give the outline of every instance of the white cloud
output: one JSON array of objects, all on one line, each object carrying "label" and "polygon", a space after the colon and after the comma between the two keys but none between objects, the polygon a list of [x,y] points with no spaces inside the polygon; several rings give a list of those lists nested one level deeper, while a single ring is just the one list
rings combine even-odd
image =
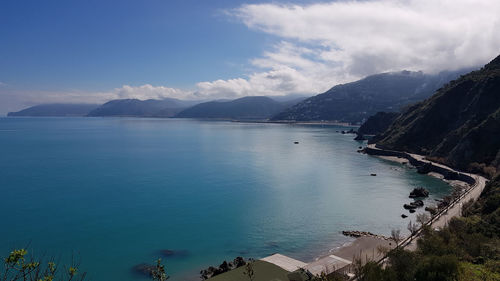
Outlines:
[{"label": "white cloud", "polygon": [[113,89],[109,91],[93,92],[73,90],[65,91],[23,91],[12,89],[8,89],[0,90],[0,100],[3,101],[0,105],[0,114],[4,114],[10,111],[14,111],[22,109],[26,107],[39,104],[56,103],[91,103],[100,104],[115,99],[139,99],[143,100],[150,99],[174,98],[183,99],[190,99],[197,98],[192,91],[186,91],[178,89],[161,86],[154,86],[146,84],[141,86],[137,86],[123,85],[122,87]]},{"label": "white cloud", "polygon": [[368,75],[387,71],[410,70],[421,70],[428,73],[482,65],[500,53],[500,0],[367,0],[363,1],[341,0],[335,2],[304,5],[280,4],[262,4],[244,5],[226,12],[234,19],[246,25],[249,29],[271,35],[276,39],[276,43],[259,57],[251,59],[249,63],[256,70],[244,77],[237,77],[233,79],[199,82],[193,91],[146,84],[141,86],[124,85],[109,91],[97,92],[72,91],[66,92],[15,92],[5,86],[0,93],[0,99],[9,103],[9,110],[14,110],[14,106],[53,102],[88,102],[99,103],[119,98],[158,99],[168,97],[187,99],[235,98],[250,95],[281,95],[293,93],[314,94],[324,91],[336,84],[352,81]]},{"label": "white cloud", "polygon": [[339,74],[334,77],[331,67],[326,64],[323,60],[318,59],[321,53],[316,47],[310,47],[298,46],[289,42],[283,41],[273,46],[273,49],[265,52],[262,57],[250,60],[252,65],[263,71],[253,73],[244,78],[240,78],[225,80],[220,80],[209,82],[201,82],[197,84],[198,95],[202,96],[217,97],[238,97],[250,95],[282,95],[294,93],[308,94],[317,93],[331,86],[333,82],[345,81],[349,79],[349,75]]},{"label": "white cloud", "polygon": [[209,94],[224,93],[234,96],[267,94],[276,95],[291,93],[317,93],[323,91],[336,84],[360,78],[368,75],[388,71],[407,70],[420,70],[430,73],[482,65],[497,55],[500,49],[500,0],[373,0],[371,1],[342,1],[304,5],[264,4],[244,5],[227,13],[242,22],[251,29],[274,35],[282,41],[271,50],[264,53],[262,57],[253,59],[251,63],[263,71],[251,74],[245,79],[218,80],[213,82],[203,82],[198,84],[200,92]]},{"label": "white cloud", "polygon": [[241,78],[226,80],[218,80],[210,82],[201,82],[197,84],[198,91],[196,94],[201,97],[216,98],[235,98],[245,96],[268,95],[283,95],[291,93],[308,93],[310,87],[319,89],[321,88],[309,84],[310,82],[306,76],[295,68],[284,65],[275,65],[271,70],[263,72],[257,72],[252,74],[246,79]]},{"label": "white cloud", "polygon": [[124,85],[120,88],[115,88],[110,94],[116,96],[114,97],[120,99],[131,98],[144,100],[147,99],[161,99],[165,98],[190,99],[194,98],[193,92],[189,91],[185,91],[180,89],[172,88],[161,86],[153,86],[149,84],[147,84],[140,86],[134,86]]}]

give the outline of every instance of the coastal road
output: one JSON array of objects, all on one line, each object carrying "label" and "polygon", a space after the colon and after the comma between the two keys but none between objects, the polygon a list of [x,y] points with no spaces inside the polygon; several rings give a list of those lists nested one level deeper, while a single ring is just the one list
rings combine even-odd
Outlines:
[{"label": "coastal road", "polygon": [[[471,186],[471,190],[460,200],[450,208],[449,208],[447,212],[443,214],[436,220],[430,225],[434,228],[441,228],[447,225],[451,218],[463,215],[461,214],[463,204],[471,200],[477,200],[483,191],[487,181],[487,179],[477,174],[463,173],[475,179],[475,183]],[[427,160],[424,156],[416,154],[409,154],[414,158],[420,161],[425,162],[431,163],[433,165],[442,167],[451,171],[462,173],[447,166],[434,162]]]},{"label": "coastal road", "polygon": [[[488,180],[480,175],[461,172],[442,164],[438,163],[428,160],[425,156],[417,154],[407,153],[406,154],[417,160],[421,162],[431,163],[432,165],[441,167],[450,171],[465,174],[475,179],[475,183],[466,191],[466,195],[449,207],[447,211],[440,214],[434,219],[430,225],[433,229],[445,227],[448,223],[453,217],[457,217],[462,215],[462,210],[463,204],[471,200],[477,200],[483,191]],[[416,239],[413,239],[413,241],[404,246],[408,249],[412,250],[416,249]],[[367,146],[372,149],[378,149],[373,143]],[[394,158],[396,157],[384,157],[387,159]]]},{"label": "coastal road", "polygon": [[[447,226],[448,222],[454,217],[458,217],[462,215],[462,210],[463,204],[471,200],[477,200],[481,194],[487,182],[487,179],[483,177],[478,175],[470,174],[476,181],[466,195],[458,201],[445,212],[443,213],[429,225],[434,229],[439,229]],[[417,246],[417,239],[413,239],[412,241],[404,246],[404,248],[411,251],[416,250]]]},{"label": "coastal road", "polygon": [[481,194],[485,186],[487,181],[484,177],[476,175],[470,175],[475,178],[476,182],[472,187],[469,193],[466,195],[449,209],[446,213],[442,214],[438,219],[430,225],[434,228],[441,228],[447,225],[451,218],[463,215],[461,214],[463,204],[471,200],[477,200]]}]

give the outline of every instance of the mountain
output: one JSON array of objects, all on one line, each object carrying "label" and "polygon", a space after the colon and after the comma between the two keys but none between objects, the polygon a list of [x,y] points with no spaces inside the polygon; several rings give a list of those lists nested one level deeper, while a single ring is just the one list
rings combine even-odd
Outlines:
[{"label": "mountain", "polygon": [[348,122],[353,123],[360,123],[365,119],[374,114],[381,111],[398,111],[403,106],[420,101],[430,96],[436,90],[444,84],[449,81],[468,71],[464,70],[443,72],[435,75],[429,75],[418,72],[404,71],[378,74],[370,76],[355,82],[335,86],[326,92],[307,99],[274,116],[272,120],[318,121],[323,120]]},{"label": "mountain", "polygon": [[359,128],[357,132],[360,135],[373,135],[380,134],[387,130],[393,122],[400,114],[396,112],[379,112],[374,115],[369,117]]},{"label": "mountain", "polygon": [[286,108],[286,102],[281,103],[268,97],[260,96],[249,96],[230,101],[213,101],[199,104],[185,110],[184,110],[174,117],[183,118],[203,118],[226,119],[266,119]]},{"label": "mountain", "polygon": [[270,96],[268,97],[276,101],[285,105],[285,107],[289,107],[294,105],[306,99],[312,95],[293,94],[288,94],[290,95],[278,96]]},{"label": "mountain", "polygon": [[23,116],[44,117],[67,116],[85,116],[91,111],[100,106],[96,104],[43,104],[30,107],[17,112],[9,112],[7,116]]},{"label": "mountain", "polygon": [[160,100],[150,99],[146,100],[130,99],[123,99],[113,100],[106,103],[91,111],[87,116],[124,116],[147,117],[171,117],[186,108],[196,103],[193,101],[186,101],[170,98]]},{"label": "mountain", "polygon": [[272,97],[272,99],[277,101],[281,103],[284,107],[284,109],[290,108],[291,107],[303,101],[309,97],[305,97],[301,96],[303,97],[298,97],[291,99],[286,99],[282,100],[275,98],[277,97]]},{"label": "mountain", "polygon": [[500,56],[481,69],[470,73],[450,82],[436,92],[432,97],[409,108],[399,117],[392,124],[387,131],[376,137],[371,141],[383,148],[405,151],[427,155],[431,159],[460,169],[478,172],[491,176],[500,171]]}]

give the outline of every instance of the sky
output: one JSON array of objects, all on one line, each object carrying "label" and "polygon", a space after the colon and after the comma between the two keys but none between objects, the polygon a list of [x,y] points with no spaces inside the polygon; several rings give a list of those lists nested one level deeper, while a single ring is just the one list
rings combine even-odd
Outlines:
[{"label": "sky", "polygon": [[404,70],[422,71],[429,73],[483,65],[500,54],[500,0],[347,0],[325,1],[161,0],[82,0],[0,0],[0,114],[43,103],[99,103],[118,98],[158,98],[202,99],[235,98],[250,95],[318,94],[337,84],[353,81],[375,73]]}]

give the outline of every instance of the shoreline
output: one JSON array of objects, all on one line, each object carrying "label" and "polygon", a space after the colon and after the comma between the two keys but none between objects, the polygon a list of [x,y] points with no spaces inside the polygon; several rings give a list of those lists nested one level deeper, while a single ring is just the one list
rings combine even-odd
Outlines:
[{"label": "shoreline", "polygon": [[[386,150],[377,148],[375,144],[370,144],[364,149],[364,153],[387,160],[397,162],[401,164],[420,164],[427,167],[428,171],[424,174],[440,179],[454,188],[460,188],[461,192],[458,197],[452,198],[452,201],[446,206],[438,211],[436,215],[432,215],[430,220],[425,224],[435,229],[439,229],[446,226],[451,219],[462,215],[462,207],[464,203],[477,200],[486,186],[488,179],[478,174],[466,173],[445,165],[426,159],[426,156],[412,153]],[[404,248],[411,250],[416,250],[416,238],[420,235],[421,227],[416,233],[405,238],[400,244]]]},{"label": "shoreline", "polygon": [[378,260],[382,258],[383,254],[379,250],[380,247],[387,248],[391,248],[391,249],[395,247],[395,242],[376,237],[363,236],[365,237],[361,237],[355,238],[355,240],[335,249],[331,249],[329,253],[354,262],[354,259],[360,258],[364,264],[368,260]]},{"label": "shoreline", "polygon": [[[435,172],[430,172],[426,174],[426,175],[439,179],[445,182],[454,188],[458,188],[465,189],[470,186],[470,184],[464,181],[458,180],[450,180],[445,178],[445,176],[439,173]],[[372,156],[389,161],[401,164],[402,165],[411,165],[408,159],[398,157],[394,156],[370,155]],[[437,163],[431,162],[435,165]]]},{"label": "shoreline", "polygon": [[[323,121],[281,121],[259,120],[235,120],[229,119],[225,120],[223,119],[218,120],[221,121],[227,121],[239,123],[253,123],[274,124],[296,125],[314,125],[331,126],[352,127],[359,127],[359,125],[352,124],[345,122]],[[211,119],[199,119],[202,120],[207,121],[211,121]]]},{"label": "shoreline", "polygon": [[[461,216],[461,208],[463,203],[472,199],[477,200],[485,186],[487,179],[479,175],[473,174],[467,174],[467,176],[473,178],[474,183],[467,182],[462,179],[446,179],[446,175],[433,171],[425,174],[426,175],[440,179],[454,188],[460,188],[464,190],[457,202],[453,202],[444,213],[438,213],[430,222],[431,227],[440,228],[447,225],[448,221],[457,216]],[[388,240],[381,237],[365,236],[354,238],[354,240],[336,248],[330,249],[328,253],[353,261],[356,258],[361,259],[362,263],[366,263],[367,260],[379,261],[384,259],[385,255],[377,250],[381,247],[393,249],[397,246],[394,241]],[[367,153],[372,156],[404,165],[411,165],[411,160],[402,157],[383,155],[375,155]],[[413,157],[418,161],[438,166],[451,172],[462,173],[450,167],[424,159],[425,156],[403,152]],[[404,247],[410,250],[416,249],[416,239],[412,240],[412,234],[402,238],[405,240],[411,239]],[[372,146],[366,146],[372,149],[379,149]],[[324,255],[314,259],[318,260],[324,257]],[[404,244],[401,241],[400,245]]]},{"label": "shoreline", "polygon": [[353,127],[360,127],[360,125],[352,124],[346,122],[324,121],[303,121],[281,120],[273,121],[262,119],[259,120],[247,119],[215,118],[188,118],[170,117],[148,116],[130,116],[126,115],[116,116],[91,116],[71,115],[66,116],[0,116],[0,118],[64,118],[120,118],[152,119],[189,120],[207,121],[224,122],[247,123],[279,124],[296,125],[321,125],[330,126]]},{"label": "shoreline", "polygon": [[[434,228],[439,228],[447,225],[448,221],[454,217],[461,215],[461,208],[463,203],[472,199],[476,200],[483,190],[487,180],[480,175],[465,173],[444,165],[427,160],[425,156],[401,152],[397,152],[405,155],[409,158],[395,156],[367,154],[375,157],[404,165],[411,165],[416,167],[416,163],[423,164],[421,163],[435,165],[441,173],[434,171],[427,172],[425,175],[439,179],[454,187],[459,186],[462,191],[461,195],[451,202],[449,206],[440,211],[429,221],[429,225]],[[362,234],[361,237],[354,237],[345,235],[347,242],[344,242],[338,246],[327,248],[326,246],[324,251],[318,252],[317,256],[307,263],[322,264],[322,260],[332,255],[351,261],[359,258],[363,264],[368,261],[383,262],[387,256],[378,249],[384,248],[387,249],[393,249],[397,246],[401,246],[409,250],[415,250],[418,233],[415,235],[401,236],[402,242],[398,245],[387,237],[366,235]],[[366,148],[378,149],[371,145]],[[464,178],[459,176],[464,174]]]}]

